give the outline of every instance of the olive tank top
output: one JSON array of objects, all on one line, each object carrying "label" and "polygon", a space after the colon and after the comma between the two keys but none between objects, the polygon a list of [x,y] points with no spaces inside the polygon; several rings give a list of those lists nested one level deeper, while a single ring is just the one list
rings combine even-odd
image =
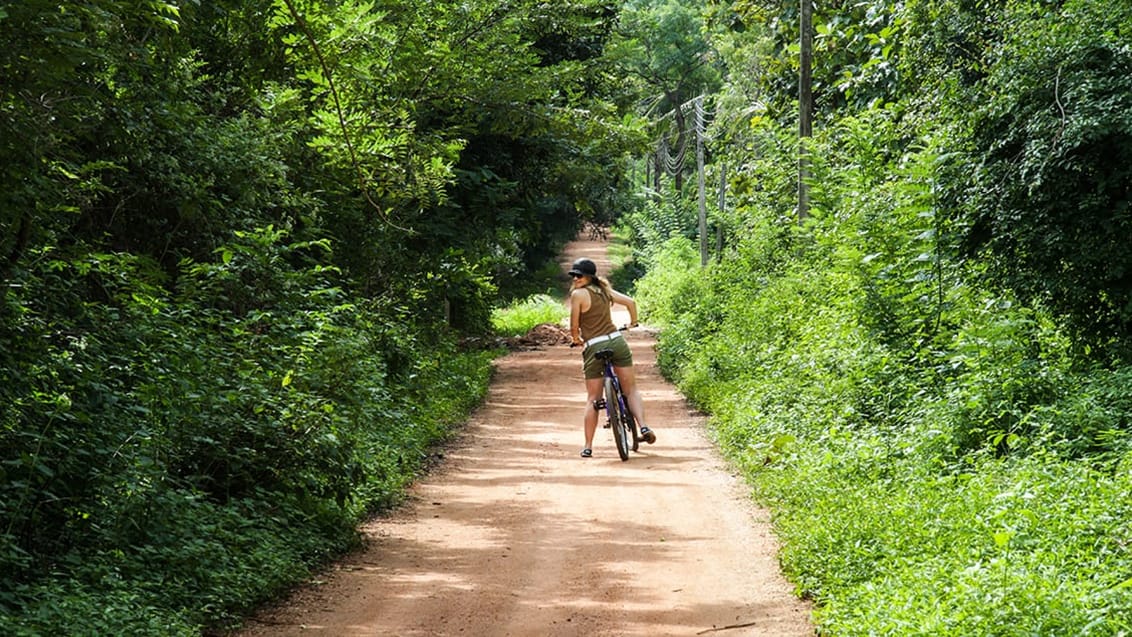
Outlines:
[{"label": "olive tank top", "polygon": [[585,289],[590,292],[591,302],[590,309],[579,316],[579,326],[582,338],[587,340],[595,337],[613,333],[618,331],[611,318],[611,305],[609,300],[597,285],[588,285]]}]

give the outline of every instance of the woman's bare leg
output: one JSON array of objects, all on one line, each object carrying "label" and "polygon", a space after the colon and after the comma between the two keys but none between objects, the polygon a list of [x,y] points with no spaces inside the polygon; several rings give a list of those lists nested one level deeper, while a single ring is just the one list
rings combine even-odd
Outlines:
[{"label": "woman's bare leg", "polygon": [[635,375],[635,371],[633,367],[615,367],[615,372],[619,379],[622,390],[628,399],[629,407],[637,421],[639,427],[645,427],[645,421],[642,397],[636,382]]},{"label": "woman's bare leg", "polygon": [[594,402],[601,399],[604,391],[604,377],[590,379],[586,379],[587,397],[587,403],[585,408],[584,425],[585,448],[592,448],[593,441],[599,417],[598,411],[594,407]]}]

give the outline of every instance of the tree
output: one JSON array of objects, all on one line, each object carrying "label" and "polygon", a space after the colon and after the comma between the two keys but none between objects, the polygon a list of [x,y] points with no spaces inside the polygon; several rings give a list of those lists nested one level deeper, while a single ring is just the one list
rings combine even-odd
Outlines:
[{"label": "tree", "polygon": [[1055,11],[1035,13],[1030,2],[1012,3],[1001,26],[1001,47],[984,52],[986,77],[976,85],[978,98],[956,105],[968,119],[972,132],[970,154],[955,156],[976,168],[965,173],[958,170],[946,171],[949,202],[964,228],[966,254],[990,265],[988,275],[995,284],[1013,289],[1024,299],[1045,304],[1064,316],[1095,345],[1132,337],[1132,257],[1126,239],[1132,231],[1132,74],[1132,56],[1121,34],[1132,28],[1132,9],[1072,0]]},{"label": "tree", "polygon": [[513,284],[576,231],[584,214],[618,204],[626,154],[640,150],[640,135],[616,75],[596,68],[616,12],[616,3],[588,0],[567,3],[470,1],[156,0],[0,3],[0,383],[0,633],[57,634],[77,625],[104,634],[143,634],[176,614],[177,635],[256,601],[308,563],[347,545],[356,516],[387,501],[453,419],[480,396],[488,354],[456,349],[458,336],[485,329],[500,286]]},{"label": "tree", "polygon": [[[675,156],[684,157],[689,148],[690,128],[688,117],[694,97],[714,90],[720,83],[720,71],[715,54],[704,34],[700,3],[689,0],[630,0],[622,11],[616,39],[611,43],[610,60],[637,80],[644,112],[656,118],[656,136],[675,139],[669,144]],[[682,189],[682,170],[676,170],[676,190]]]}]

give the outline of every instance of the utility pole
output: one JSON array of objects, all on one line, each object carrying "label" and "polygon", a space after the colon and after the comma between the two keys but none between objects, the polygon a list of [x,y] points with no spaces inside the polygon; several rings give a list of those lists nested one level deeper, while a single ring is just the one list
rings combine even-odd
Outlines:
[{"label": "utility pole", "polygon": [[810,169],[808,153],[808,140],[812,135],[813,100],[812,91],[812,69],[813,43],[812,24],[813,0],[801,0],[800,19],[800,64],[799,87],[799,144],[798,167],[798,222],[804,221],[809,214],[809,189],[808,184]]},{"label": "utility pole", "polygon": [[700,250],[702,268],[709,262],[709,255],[706,216],[706,196],[704,146],[705,119],[703,105],[703,96],[696,98],[695,107],[695,116],[698,188]]},{"label": "utility pole", "polygon": [[716,248],[717,260],[721,262],[724,243],[723,226],[726,198],[726,171],[727,165],[723,161],[719,162],[720,174],[720,178],[718,198],[718,203],[719,217],[717,218],[716,239]]},{"label": "utility pole", "polygon": [[707,188],[704,182],[704,96],[702,95],[695,100],[696,114],[696,185],[700,199],[700,267],[707,266]]}]

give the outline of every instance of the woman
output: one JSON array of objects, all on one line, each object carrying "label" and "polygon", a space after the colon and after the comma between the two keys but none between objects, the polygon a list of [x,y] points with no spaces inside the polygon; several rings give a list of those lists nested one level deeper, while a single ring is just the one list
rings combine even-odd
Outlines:
[{"label": "woman", "polygon": [[583,363],[588,402],[584,418],[585,445],[581,453],[582,458],[592,457],[592,444],[604,389],[603,366],[594,353],[607,348],[614,352],[613,365],[623,391],[628,398],[630,407],[640,426],[640,435],[650,444],[655,442],[655,435],[644,423],[644,413],[640,392],[636,384],[630,348],[611,319],[611,306],[615,303],[623,305],[629,310],[631,328],[637,326],[637,307],[633,299],[612,289],[607,280],[597,276],[595,263],[588,259],[582,258],[575,261],[568,273],[573,279],[570,297],[570,330],[573,345],[585,345],[583,352]]}]

